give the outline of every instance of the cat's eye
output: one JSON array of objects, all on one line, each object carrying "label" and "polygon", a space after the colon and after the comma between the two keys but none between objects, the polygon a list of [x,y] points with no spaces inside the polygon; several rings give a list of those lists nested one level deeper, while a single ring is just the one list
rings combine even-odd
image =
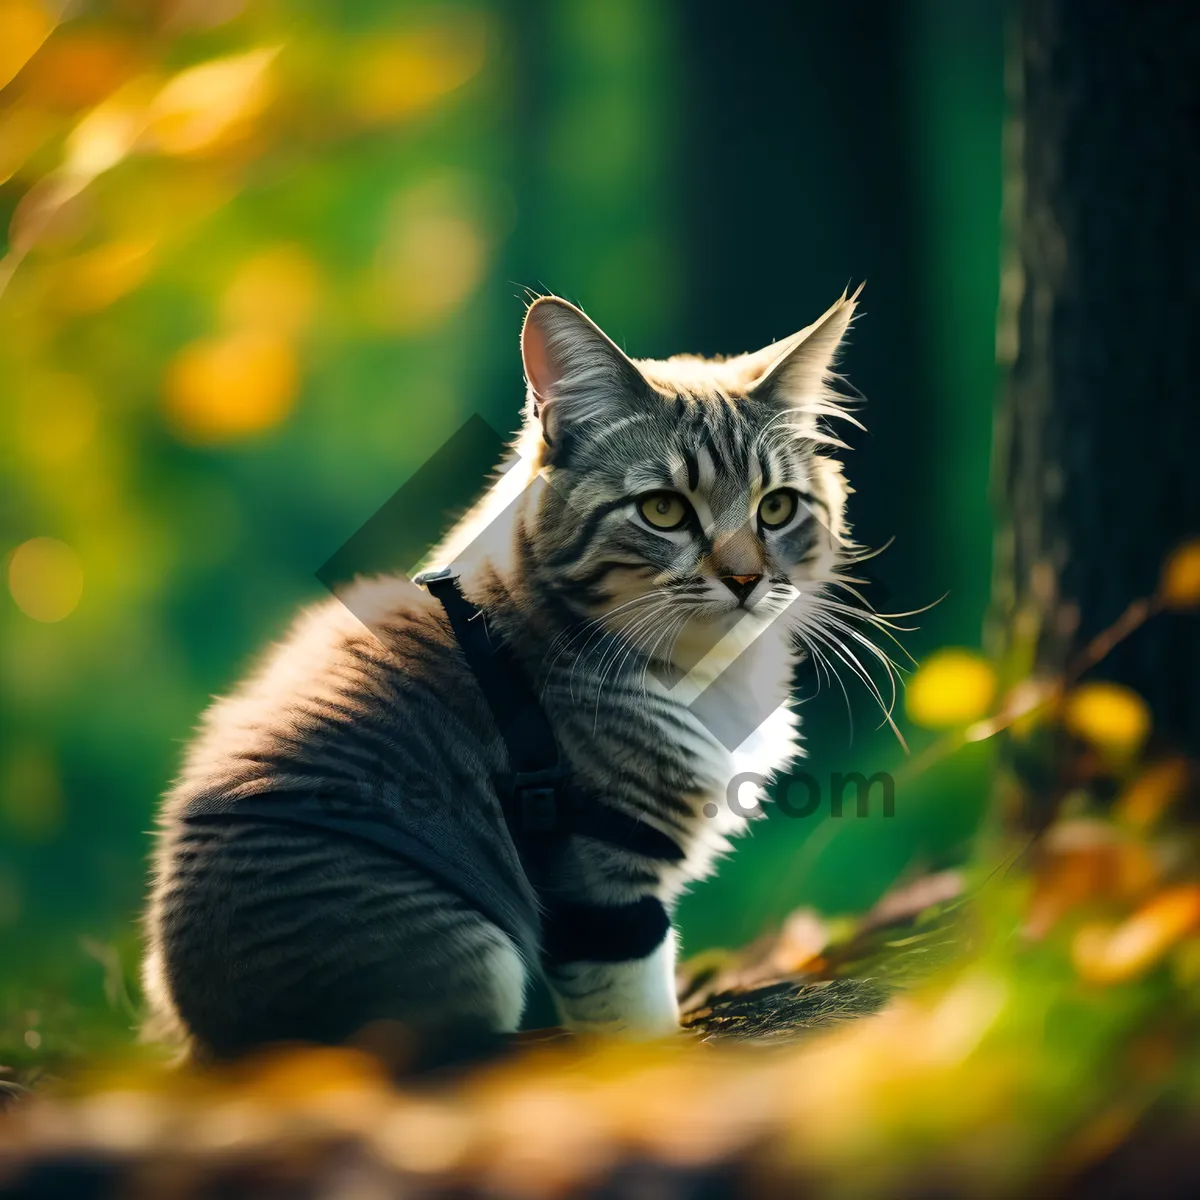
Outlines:
[{"label": "cat's eye", "polygon": [[647,523],[656,529],[667,531],[677,529],[684,524],[690,512],[687,502],[677,494],[665,491],[651,493],[641,498],[638,505],[640,514]]},{"label": "cat's eye", "polygon": [[791,521],[797,510],[797,500],[796,493],[789,489],[778,489],[767,494],[760,503],[758,511],[759,520],[765,529],[779,529]]}]

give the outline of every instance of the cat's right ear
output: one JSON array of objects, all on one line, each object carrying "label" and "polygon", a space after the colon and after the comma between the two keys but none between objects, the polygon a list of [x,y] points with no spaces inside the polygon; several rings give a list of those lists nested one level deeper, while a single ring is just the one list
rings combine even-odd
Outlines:
[{"label": "cat's right ear", "polygon": [[534,301],[527,311],[521,337],[522,355],[530,400],[535,416],[540,420],[546,440],[551,446],[563,428],[583,422],[609,420],[627,407],[630,400],[645,393],[649,387],[632,360],[577,307],[555,296],[543,296]]},{"label": "cat's right ear", "polygon": [[833,367],[854,315],[858,299],[863,289],[862,285],[851,295],[846,292],[814,323],[781,343],[746,357],[750,363],[768,364],[752,387],[752,395],[773,397],[787,405],[816,414],[837,411],[828,407],[828,386],[833,377]]}]

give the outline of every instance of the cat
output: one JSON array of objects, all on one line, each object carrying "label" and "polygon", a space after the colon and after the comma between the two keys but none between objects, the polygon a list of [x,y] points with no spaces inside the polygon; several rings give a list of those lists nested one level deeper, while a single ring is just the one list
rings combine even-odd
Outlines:
[{"label": "cat", "polygon": [[[358,580],[342,595],[311,607],[241,688],[212,705],[161,810],[146,923],[145,988],[157,1034],[179,1038],[197,1059],[224,1059],[279,1039],[340,1043],[374,1021],[395,1021],[428,1038],[471,1029],[517,1030],[531,981],[541,974],[568,1029],[645,1038],[678,1028],[672,908],[686,885],[708,875],[753,806],[752,786],[726,795],[743,771],[769,778],[800,752],[790,689],[798,655],[840,659],[851,609],[834,597],[856,552],[845,527],[846,486],[828,418],[848,417],[832,373],[858,298],[844,294],[811,326],[760,351],[724,359],[632,360],[577,307],[548,295],[528,307],[520,341],[527,387],[523,428],[497,481],[431,557],[454,566],[463,594],[533,688],[589,812],[648,835],[648,845],[578,833],[565,838],[547,875],[531,870],[501,809],[507,748],[439,600],[405,576]],[[302,816],[339,803],[374,827],[407,829],[466,882],[456,887],[419,855]],[[731,739],[719,727],[724,716],[747,722]]]}]

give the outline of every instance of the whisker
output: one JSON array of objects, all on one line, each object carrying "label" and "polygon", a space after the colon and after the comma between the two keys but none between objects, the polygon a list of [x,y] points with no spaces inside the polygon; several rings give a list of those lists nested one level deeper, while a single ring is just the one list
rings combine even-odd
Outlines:
[{"label": "whisker", "polygon": [[[824,607],[844,616],[865,621],[893,642],[915,667],[917,662],[892,631],[913,632],[913,628],[894,625],[885,619],[879,618],[874,614],[866,614],[861,611],[834,601],[825,600]],[[897,670],[901,670],[900,665],[892,661]]]},{"label": "whisker", "polygon": [[571,700],[575,700],[574,682],[576,673],[581,665],[589,657],[593,643],[599,638],[602,662],[607,650],[607,644],[613,639],[618,639],[626,626],[619,627],[615,630],[607,628],[606,622],[618,614],[624,617],[632,615],[631,621],[637,620],[641,614],[634,611],[640,605],[652,605],[662,599],[656,592],[647,592],[635,597],[600,617],[588,622],[584,629],[592,629],[586,642],[573,660],[568,678]]},{"label": "whisker", "polygon": [[851,743],[854,735],[854,719],[848,691],[839,673],[834,669],[826,656],[820,649],[816,641],[810,639],[808,635],[810,631],[797,631],[797,635],[803,644],[816,659],[823,662],[829,678],[836,681],[843,693],[846,706]]},{"label": "whisker", "polygon": [[897,675],[901,669],[882,649],[863,635],[835,618],[829,618],[829,623],[832,628],[848,635],[865,647],[883,665],[891,686],[891,696],[888,711],[893,712],[897,697]]},{"label": "whisker", "polygon": [[604,614],[569,627],[561,632],[550,645],[542,659],[543,666],[562,641],[563,645],[547,669],[551,671],[559,656],[572,642],[588,630],[603,625],[605,621],[624,610],[640,603],[655,594],[651,592],[636,596]]},{"label": "whisker", "polygon": [[670,639],[667,649],[666,660],[668,664],[671,660],[675,645],[682,630],[693,614],[689,610],[664,624],[663,630],[652,645],[643,664],[640,686],[644,696],[647,689],[647,676],[650,668],[657,660],[658,647],[666,638]]},{"label": "whisker", "polygon": [[895,543],[894,535],[877,548],[850,546],[850,552],[842,561],[848,565],[854,565],[874,558],[882,554]]},{"label": "whisker", "polygon": [[[892,715],[892,710],[896,700],[895,677],[889,670],[889,677],[893,686],[892,707],[887,704],[876,682],[855,654],[830,629],[808,626],[805,632],[821,641],[856,674],[865,685],[878,704],[884,715],[884,720],[881,724],[887,724],[904,750],[908,752],[909,748]],[[875,652],[879,649],[865,639],[861,640]],[[882,656],[881,661],[888,662],[886,656]]]},{"label": "whisker", "polygon": [[640,650],[633,635],[633,631],[651,627],[654,622],[669,605],[669,601],[664,600],[647,613],[639,614],[638,618],[623,632],[626,640],[625,644],[618,652],[614,653],[607,665],[602,661],[596,682],[596,698],[594,712],[593,733],[599,727],[600,703],[605,682],[610,675],[617,676],[630,655]]},{"label": "whisker", "polygon": [[875,609],[872,603],[851,584],[866,584],[870,581],[833,574],[828,581],[831,585],[839,587],[860,601],[872,615],[887,619],[905,618],[920,615],[931,610],[947,598],[948,592],[928,604],[912,610],[882,613]]}]

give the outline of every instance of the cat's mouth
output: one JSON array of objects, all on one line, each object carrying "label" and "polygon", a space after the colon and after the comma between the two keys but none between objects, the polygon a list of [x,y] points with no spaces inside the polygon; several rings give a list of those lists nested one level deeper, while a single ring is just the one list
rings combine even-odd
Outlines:
[{"label": "cat's mouth", "polygon": [[762,574],[721,576],[707,580],[708,592],[706,599],[717,616],[727,619],[736,619],[739,614],[758,614],[764,609],[764,602],[772,588]]},{"label": "cat's mouth", "polygon": [[745,623],[744,633],[771,623],[799,594],[799,589],[784,578],[764,577],[743,580],[736,590],[716,576],[697,575],[625,596],[596,614],[594,620],[653,658],[671,657],[675,643],[694,638],[712,644]]}]

